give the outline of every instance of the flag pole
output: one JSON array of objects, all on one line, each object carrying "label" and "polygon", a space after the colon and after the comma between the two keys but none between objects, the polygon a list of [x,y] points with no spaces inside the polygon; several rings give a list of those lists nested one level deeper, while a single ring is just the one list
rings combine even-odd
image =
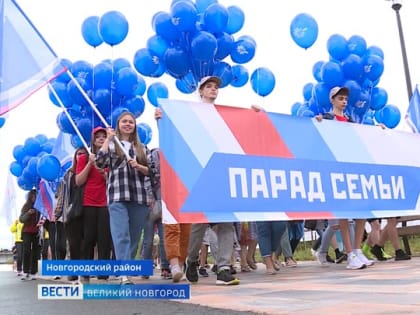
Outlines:
[{"label": "flag pole", "polygon": [[77,127],[73,120],[73,119],[69,113],[68,112],[62,101],[56,92],[53,86],[49,83],[48,82],[48,86],[51,91],[58,102],[60,106],[69,120],[72,126],[76,132],[80,139],[84,147],[90,155],[91,153],[91,152],[90,148],[84,139],[84,138]]},{"label": "flag pole", "polygon": [[[68,69],[66,73],[69,75],[69,76],[78,89],[86,100],[92,109],[97,115],[106,128],[110,128],[111,127],[105,119],[92,101],[76,79],[73,75]],[[132,159],[131,158],[126,150],[120,141],[117,137],[114,137],[114,139],[124,153],[128,161],[129,160]]]}]

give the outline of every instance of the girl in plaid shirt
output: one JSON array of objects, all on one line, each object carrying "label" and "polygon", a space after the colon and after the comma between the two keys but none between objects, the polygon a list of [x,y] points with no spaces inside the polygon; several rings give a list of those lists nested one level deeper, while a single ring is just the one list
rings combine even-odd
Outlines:
[{"label": "girl in plaid shirt", "polygon": [[[124,112],[119,117],[116,124],[116,131],[107,127],[107,137],[101,148],[96,155],[96,165],[101,168],[109,167],[108,188],[108,200],[110,215],[111,234],[114,246],[115,255],[117,260],[127,260],[134,259],[136,255],[141,234],[144,229],[144,235],[150,235],[149,230],[150,226],[147,219],[149,212],[149,205],[152,200],[151,184],[148,176],[150,171],[146,149],[140,141],[138,135],[135,117],[129,112]],[[118,144],[114,141],[116,136],[119,139],[129,156],[128,159]],[[123,284],[131,284],[132,282],[126,277],[122,277]],[[145,239],[145,243],[153,241]],[[151,257],[143,257],[146,259],[151,259]]]}]

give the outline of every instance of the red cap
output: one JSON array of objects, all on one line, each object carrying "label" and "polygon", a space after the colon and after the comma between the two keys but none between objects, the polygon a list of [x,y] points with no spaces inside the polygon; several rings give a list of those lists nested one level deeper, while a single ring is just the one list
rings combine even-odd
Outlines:
[{"label": "red cap", "polygon": [[99,131],[104,131],[106,134],[106,128],[105,128],[101,126],[97,126],[99,127],[95,127],[92,132],[93,136],[94,135]]}]

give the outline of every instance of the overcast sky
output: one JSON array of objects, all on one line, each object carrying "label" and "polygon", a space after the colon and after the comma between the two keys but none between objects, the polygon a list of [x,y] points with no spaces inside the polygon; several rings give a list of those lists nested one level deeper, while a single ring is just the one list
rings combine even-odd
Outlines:
[{"label": "overcast sky", "polygon": [[[327,39],[333,34],[340,34],[348,38],[353,35],[361,35],[366,41],[368,46],[377,45],[384,51],[385,70],[378,86],[384,88],[388,94],[388,103],[399,107],[403,117],[407,109],[408,100],[395,12],[391,8],[391,1],[377,0],[218,0],[224,6],[236,5],[245,12],[245,24],[242,30],[233,36],[249,35],[257,41],[256,57],[244,66],[251,72],[259,67],[268,67],[276,76],[276,85],[274,91],[264,99],[253,92],[249,84],[239,89],[231,87],[222,89],[218,99],[219,104],[242,106],[247,107],[252,104],[260,104],[270,112],[289,113],[293,103],[303,101],[302,89],[305,84],[310,82],[315,83],[312,73],[312,67],[318,61],[327,61],[329,56],[326,47]],[[154,34],[151,24],[153,15],[159,11],[170,11],[171,0],[76,0],[68,1],[46,0],[16,0],[59,57],[68,59],[72,61],[83,60],[96,64],[104,59],[124,57],[132,61],[136,51],[146,46],[147,39]],[[22,105],[11,112],[4,127],[0,131],[0,206],[2,205],[4,188],[10,163],[14,160],[12,154],[13,147],[24,142],[26,138],[41,134],[56,138],[58,131],[55,120],[59,110],[49,101],[46,88],[35,94]],[[81,25],[86,18],[93,15],[100,16],[111,10],[120,11],[129,21],[129,32],[127,38],[120,44],[112,48],[104,43],[95,49],[86,44],[81,34]],[[418,37],[420,4],[418,0],[405,0],[401,11],[401,15],[413,87],[419,82],[420,70]],[[307,13],[314,17],[318,24],[319,34],[316,43],[306,51],[294,43],[290,35],[290,22],[298,13]],[[172,77],[166,75],[157,79],[144,78],[148,84],[158,81],[165,83],[169,90],[169,98],[197,100],[197,94],[187,95],[177,92]],[[153,116],[153,108],[147,101],[145,96],[147,110],[138,120],[151,124],[154,134],[150,146],[157,146],[157,132]],[[11,237],[6,229],[1,230],[6,232],[0,235],[0,247],[10,247]],[[24,193],[18,188],[18,210],[22,206]],[[408,130],[403,120],[396,129]],[[0,219],[0,226],[4,225],[4,219]],[[227,62],[232,63],[228,57]]]}]

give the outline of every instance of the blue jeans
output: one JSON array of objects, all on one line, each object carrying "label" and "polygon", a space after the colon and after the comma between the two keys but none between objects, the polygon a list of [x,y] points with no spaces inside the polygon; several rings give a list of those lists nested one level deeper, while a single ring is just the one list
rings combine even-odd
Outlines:
[{"label": "blue jeans", "polygon": [[115,255],[117,260],[131,260],[135,258],[137,252],[142,231],[144,230],[144,235],[149,235],[148,231],[146,231],[149,226],[147,218],[150,210],[148,206],[139,204],[134,202],[114,202],[109,205],[111,234],[114,246]]},{"label": "blue jeans", "polygon": [[283,221],[258,221],[257,224],[258,243],[262,258],[263,257],[271,256],[272,253],[276,251],[279,246],[281,238],[284,233],[287,226],[287,222]]}]

